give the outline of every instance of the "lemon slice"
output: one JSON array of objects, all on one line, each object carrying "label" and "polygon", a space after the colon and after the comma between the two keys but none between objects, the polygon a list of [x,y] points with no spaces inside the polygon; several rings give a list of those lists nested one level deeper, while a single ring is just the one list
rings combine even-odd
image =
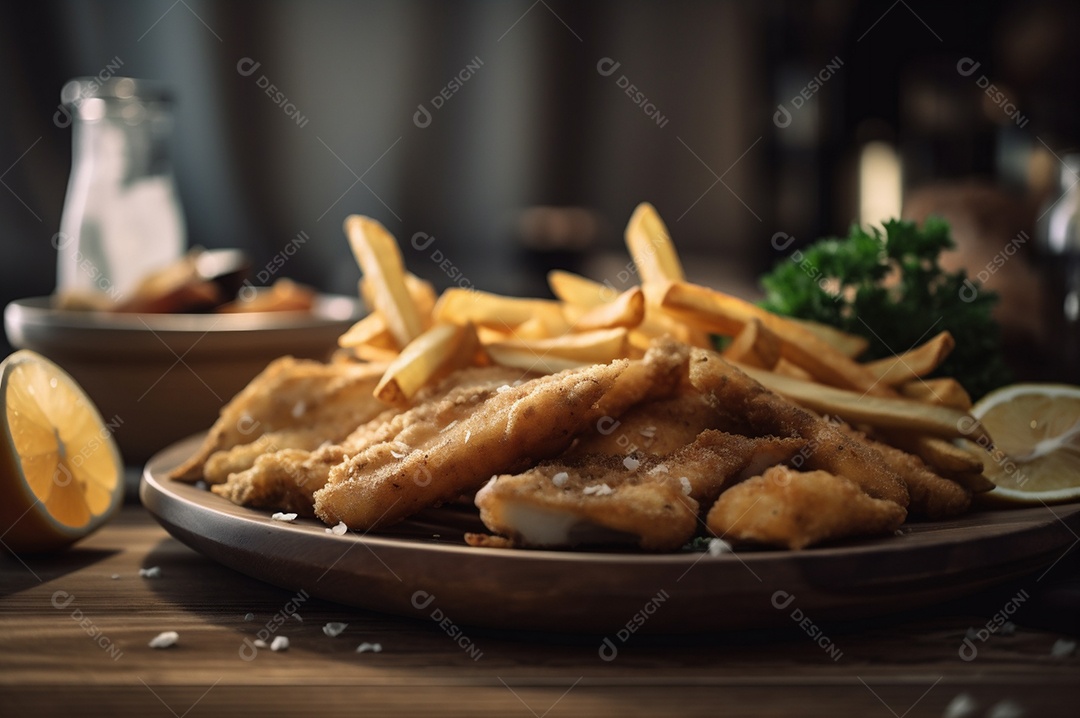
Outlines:
[{"label": "lemon slice", "polygon": [[54,550],[70,544],[96,530],[118,510],[123,500],[123,464],[111,434],[94,405],[72,378],[60,368],[35,352],[20,350],[0,363],[0,405],[3,411],[0,434],[0,542],[16,553]]},{"label": "lemon slice", "polygon": [[1036,504],[1067,501],[1080,499],[1080,387],[1055,384],[1015,384],[995,391],[982,398],[971,410],[972,415],[979,419],[994,440],[995,451],[985,459],[985,475],[997,486],[985,497],[1010,503]]}]

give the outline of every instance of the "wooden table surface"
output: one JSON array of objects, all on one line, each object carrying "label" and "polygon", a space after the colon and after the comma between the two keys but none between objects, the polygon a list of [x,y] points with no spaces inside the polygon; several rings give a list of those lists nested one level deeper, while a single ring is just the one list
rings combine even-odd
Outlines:
[{"label": "wooden table surface", "polygon": [[[297,603],[295,595],[224,568],[174,540],[138,505],[128,505],[107,527],[56,557],[0,558],[0,715],[114,715],[169,716],[446,714],[472,716],[720,715],[941,716],[956,716],[1075,715],[1080,699],[1080,655],[1053,656],[1055,641],[1075,639],[1080,621],[1080,549],[1074,545],[1040,581],[1033,576],[939,607],[882,620],[823,628],[837,650],[831,656],[794,624],[790,631],[672,638],[632,637],[609,662],[600,658],[600,637],[504,633],[466,629],[469,652],[434,621],[407,620],[348,608],[310,598]],[[978,655],[960,656],[968,629],[982,629],[1021,589],[1029,595],[1013,616],[1016,632],[971,641]],[[291,640],[287,652],[251,648],[258,632]],[[179,643],[168,649],[151,649],[147,643],[162,631],[178,631]],[[332,620],[349,624],[341,636],[328,637],[322,627]],[[381,643],[382,652],[355,652],[362,642]],[[962,693],[974,704],[969,712],[955,711]],[[159,578],[140,577],[139,568],[160,567]]]}]

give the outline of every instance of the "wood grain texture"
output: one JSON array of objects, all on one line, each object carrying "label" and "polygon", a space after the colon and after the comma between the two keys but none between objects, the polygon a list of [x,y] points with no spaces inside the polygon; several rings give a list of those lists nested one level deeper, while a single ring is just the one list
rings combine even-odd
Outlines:
[{"label": "wood grain texture", "polygon": [[[602,659],[600,637],[482,631],[429,620],[407,620],[349,608],[275,588],[218,565],[169,537],[140,506],[127,506],[111,525],[57,557],[0,558],[0,712],[4,715],[329,715],[342,714],[551,716],[684,714],[940,716],[954,696],[965,691],[979,704],[978,716],[1002,699],[1016,701],[1031,715],[1070,715],[1080,695],[1080,657],[1051,657],[1054,641],[1077,629],[1079,551],[1069,551],[1041,578],[1031,576],[946,605],[892,618],[816,627],[817,643],[794,620],[783,630],[675,637],[609,636],[618,651],[613,660]],[[977,654],[969,661],[959,656],[966,635],[1012,604],[1016,633],[972,640]],[[289,651],[249,650],[260,630],[291,639]],[[165,629],[179,632],[179,645],[162,651],[149,648],[147,642]],[[346,631],[334,639],[322,634],[326,621],[348,622]],[[382,653],[355,653],[360,642],[381,642]],[[140,578],[138,568],[160,566],[160,578]]]}]

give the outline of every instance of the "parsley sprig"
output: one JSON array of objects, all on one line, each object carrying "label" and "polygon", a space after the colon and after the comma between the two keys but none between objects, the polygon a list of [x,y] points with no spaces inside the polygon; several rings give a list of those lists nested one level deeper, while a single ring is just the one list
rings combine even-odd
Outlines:
[{"label": "parsley sprig", "polygon": [[932,376],[954,376],[975,399],[1011,380],[1002,356],[999,328],[990,315],[999,297],[968,278],[963,270],[948,273],[939,266],[939,253],[955,247],[946,221],[930,217],[920,229],[914,222],[895,220],[884,222],[884,236],[878,228],[866,230],[854,224],[847,239],[829,238],[815,243],[783,260],[760,280],[767,294],[761,305],[776,313],[828,324],[868,339],[869,347],[859,360],[873,360],[902,352],[944,330],[950,331],[957,342],[955,349]]}]

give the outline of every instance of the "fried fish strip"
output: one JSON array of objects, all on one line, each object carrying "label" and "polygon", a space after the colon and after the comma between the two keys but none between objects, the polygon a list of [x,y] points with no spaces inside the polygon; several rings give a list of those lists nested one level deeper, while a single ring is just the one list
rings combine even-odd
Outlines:
[{"label": "fried fish strip", "polygon": [[854,481],[822,471],[800,472],[778,465],[723,492],[708,514],[708,527],[715,535],[730,540],[799,549],[822,542],[856,536],[893,533],[904,521],[907,511],[894,502],[870,497]]},{"label": "fried fish strip", "polygon": [[476,495],[476,504],[488,529],[507,536],[515,546],[569,547],[586,543],[632,542],[647,550],[675,550],[694,535],[699,507],[707,508],[728,485],[792,457],[806,442],[800,439],[750,438],[707,429],[689,444],[667,456],[584,455],[547,462],[520,474],[498,476]]},{"label": "fried fish strip", "polygon": [[239,505],[293,512],[309,517],[314,516],[313,493],[323,486],[331,469],[347,457],[341,445],[331,445],[312,451],[286,449],[262,455],[256,458],[252,467],[244,471],[231,474],[225,483],[211,486],[211,491]]},{"label": "fried fish strip", "polygon": [[942,477],[934,473],[921,458],[873,439],[847,425],[839,425],[840,430],[879,453],[889,467],[901,477],[907,485],[910,497],[907,509],[911,516],[932,519],[940,519],[959,515],[967,511],[971,504],[972,492],[957,482]]},{"label": "fried fish strip", "polygon": [[726,417],[729,424],[749,426],[754,433],[806,439],[808,443],[798,468],[819,469],[854,480],[870,497],[890,500],[901,506],[907,507],[909,499],[907,485],[885,462],[880,453],[844,434],[836,427],[770,391],[710,350],[692,349],[690,363],[690,383],[705,395],[717,412]]},{"label": "fried fish strip", "polygon": [[698,502],[686,495],[679,481],[670,475],[651,476],[643,472],[628,472],[618,456],[591,456],[573,464],[555,462],[542,464],[521,474],[494,477],[477,493],[475,501],[484,523],[490,530],[506,536],[514,546],[555,548],[592,544],[634,544],[645,550],[661,551],[677,549],[691,539],[697,526]]},{"label": "fried fish strip", "polygon": [[230,475],[251,468],[260,456],[285,449],[314,450],[327,441],[326,437],[333,434],[335,428],[320,426],[310,428],[298,429],[288,429],[266,433],[249,443],[235,446],[229,449],[215,452],[207,459],[203,468],[203,479],[211,485],[224,483]]},{"label": "fried fish strip", "polygon": [[423,509],[481,487],[492,475],[519,471],[565,450],[577,435],[603,417],[616,417],[639,402],[673,395],[686,372],[686,347],[669,342],[651,348],[643,360],[618,360],[607,364],[569,370],[479,395],[475,401],[445,404],[434,410],[418,407],[401,414],[401,429],[393,440],[375,444],[331,470],[327,485],[315,493],[315,508],[317,516],[329,525],[342,521],[352,529],[364,530],[389,525]]},{"label": "fried fish strip", "polygon": [[254,441],[266,433],[321,424],[331,428],[331,435],[324,438],[337,442],[358,425],[386,408],[371,395],[386,366],[375,364],[330,363],[282,357],[271,364],[225,405],[199,450],[186,462],[171,473],[169,478],[192,481],[202,478],[205,461],[214,453]]},{"label": "fried fish strip", "polygon": [[[263,454],[240,457],[250,460],[250,464],[228,475],[224,485],[211,487],[214,492],[238,504],[261,508],[287,509],[308,516],[314,516],[314,492],[325,485],[334,466],[374,444],[392,440],[404,425],[401,410],[390,408],[356,429],[339,444],[314,447],[309,451],[278,446]],[[453,405],[474,403],[476,397],[523,378],[520,371],[492,367],[459,371],[435,387],[424,390],[418,397],[424,408],[417,411],[415,416],[445,403]],[[261,439],[251,445],[254,450]],[[233,453],[246,447],[235,447]],[[239,459],[234,465],[240,467]]]}]

